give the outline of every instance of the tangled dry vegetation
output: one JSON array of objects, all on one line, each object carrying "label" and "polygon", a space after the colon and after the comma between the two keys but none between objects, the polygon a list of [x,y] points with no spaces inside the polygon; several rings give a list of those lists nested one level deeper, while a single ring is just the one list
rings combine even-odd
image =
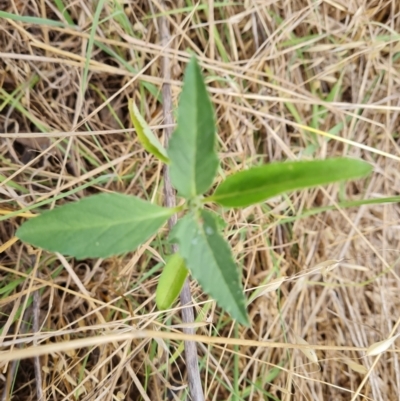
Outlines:
[{"label": "tangled dry vegetation", "polygon": [[[13,237],[21,221],[44,209],[102,191],[126,192],[162,203],[162,164],[143,152],[127,115],[127,99],[133,97],[157,136],[163,137],[161,56],[170,57],[173,98],[176,105],[189,50],[197,54],[205,72],[218,118],[219,148],[223,163],[219,177],[260,162],[304,158],[321,158],[345,155],[370,161],[375,170],[369,179],[279,197],[263,205],[224,213],[229,224],[225,231],[243,269],[243,283],[248,297],[251,328],[236,327],[228,315],[222,314],[193,281],[191,288],[198,319],[197,334],[221,340],[220,344],[198,343],[201,371],[207,400],[396,400],[400,391],[400,365],[395,348],[377,357],[365,357],[365,348],[394,334],[399,323],[399,208],[396,202],[382,202],[382,198],[397,195],[400,190],[399,174],[400,10],[397,0],[298,0],[248,0],[243,2],[179,1],[167,3],[171,37],[167,49],[159,44],[160,0],[127,1],[71,2],[62,14],[55,1],[14,0],[0,2],[0,11],[15,14],[14,20],[0,15],[0,259],[1,351],[14,353],[6,360],[0,353],[0,400],[36,400],[41,391],[44,400],[184,400],[187,395],[185,365],[178,333],[175,339],[123,338],[137,328],[180,333],[179,305],[166,313],[157,312],[154,301],[155,287],[164,261],[165,235],[160,235],[132,254],[105,260],[78,261],[27,247]],[[300,343],[302,338],[315,348],[319,364],[313,363],[295,346],[280,348],[273,343]],[[269,292],[254,299],[255,288],[283,276],[288,277],[277,292]],[[339,265],[323,275],[323,261],[340,260]],[[46,347],[42,355],[31,351],[30,358],[19,359],[32,346]],[[114,334],[112,340],[93,345],[89,339]],[[68,350],[68,344],[79,339],[79,347]],[[360,201],[350,208],[346,201]],[[320,207],[319,213],[307,213]],[[376,203],[364,204],[367,198]]]}]

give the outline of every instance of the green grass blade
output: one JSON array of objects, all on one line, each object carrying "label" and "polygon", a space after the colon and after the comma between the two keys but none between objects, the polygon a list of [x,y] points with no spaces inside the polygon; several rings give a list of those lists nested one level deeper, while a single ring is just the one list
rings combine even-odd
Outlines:
[{"label": "green grass blade", "polygon": [[62,22],[58,21],[56,21],[44,18],[28,16],[22,16],[10,13],[4,11],[0,11],[0,19],[5,18],[29,24],[33,24],[43,26],[65,27],[69,26],[68,25]]},{"label": "green grass blade", "polygon": [[88,43],[87,48],[84,68],[82,80],[82,86],[81,90],[83,95],[85,92],[87,87],[88,79],[89,66],[92,54],[94,42],[95,42],[95,35],[97,28],[99,24],[100,15],[106,0],[99,0],[93,17],[93,21],[91,29]]},{"label": "green grass blade", "polygon": [[75,25],[71,16],[68,11],[63,2],[63,0],[54,0],[54,2],[56,6],[67,22],[68,24],[72,26]]}]

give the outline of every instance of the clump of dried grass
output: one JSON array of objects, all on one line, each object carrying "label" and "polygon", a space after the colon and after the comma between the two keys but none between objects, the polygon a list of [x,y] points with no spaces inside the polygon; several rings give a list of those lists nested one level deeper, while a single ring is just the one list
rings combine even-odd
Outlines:
[{"label": "clump of dried grass", "polygon": [[[304,211],[349,199],[378,198],[399,193],[398,167],[399,79],[398,69],[400,10],[396,1],[343,2],[339,0],[314,3],[288,0],[279,2],[247,1],[239,6],[202,1],[197,8],[184,9],[186,2],[177,1],[168,17],[171,27],[172,90],[176,100],[189,48],[197,54],[206,72],[218,118],[220,148],[224,171],[228,173],[261,161],[346,155],[362,158],[374,164],[376,173],[369,180],[293,194],[247,210],[224,212],[230,224],[226,232],[243,268],[243,282],[251,297],[254,288],[274,277],[287,276],[278,293],[269,292],[249,303],[252,329],[235,328],[229,318],[210,305],[195,282],[191,287],[198,312],[208,304],[196,333],[227,340],[225,345],[201,343],[202,375],[207,399],[351,399],[359,394],[374,400],[395,399],[400,387],[399,363],[395,353],[385,353],[367,374],[357,372],[347,359],[371,368],[373,360],[358,350],[387,337],[398,323],[398,204],[379,204],[348,208],[339,207],[300,219]],[[131,30],[113,12],[111,1],[105,3],[95,35],[95,43],[84,82],[86,54],[95,7],[93,3],[72,2],[67,11],[79,29],[1,19],[0,103],[1,141],[0,176],[9,180],[0,185],[2,215],[48,199],[47,207],[104,190],[125,192],[145,197],[162,198],[161,165],[142,151],[128,121],[127,98],[133,96],[157,134],[162,135],[161,83],[160,58],[165,50],[159,45],[158,1],[139,1],[122,6]],[[84,339],[109,333],[130,333],[135,328],[167,331],[181,320],[176,309],[162,315],[155,310],[154,293],[163,256],[155,241],[124,257],[80,262],[37,251],[11,239],[25,214],[0,222],[2,291],[1,340],[4,350],[19,350],[36,343],[56,348],[40,357],[44,399],[180,399],[186,391],[181,345],[179,340],[125,339],[88,347]],[[3,363],[0,380],[4,399],[37,399],[33,359]],[[65,21],[53,3],[14,1],[1,8],[14,14]],[[252,345],[241,340],[296,342],[296,335],[318,349],[319,367],[298,350]],[[325,276],[314,266],[329,259],[344,260]],[[307,130],[300,124],[337,135],[341,142]],[[41,290],[41,309],[30,302],[33,291]],[[82,339],[81,348],[65,351],[67,341]],[[31,315],[39,311],[39,331],[33,331]],[[70,194],[55,202],[51,198],[71,190]],[[349,140],[372,148],[349,145]],[[227,339],[236,338],[236,348]],[[107,174],[102,181],[91,181]]]}]

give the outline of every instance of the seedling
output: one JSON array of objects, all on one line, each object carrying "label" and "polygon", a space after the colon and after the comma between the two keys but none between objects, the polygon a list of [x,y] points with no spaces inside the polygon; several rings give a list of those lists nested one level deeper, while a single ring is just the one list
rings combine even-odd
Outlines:
[{"label": "seedling", "polygon": [[364,161],[345,158],[323,160],[274,163],[255,167],[231,175],[220,183],[210,196],[204,197],[213,185],[219,164],[216,148],[216,129],[213,107],[204,82],[199,65],[193,56],[186,68],[183,87],[179,102],[177,127],[172,136],[167,151],[151,131],[131,99],[129,103],[129,111],[140,141],[145,149],[163,162],[169,164],[171,181],[179,196],[186,200],[185,205],[174,208],[165,208],[132,196],[113,193],[96,195],[47,211],[23,224],[15,234],[23,241],[46,250],[60,253],[81,259],[88,258],[106,257],[132,251],[155,234],[174,213],[184,212],[169,236],[170,241],[179,245],[178,254],[172,255],[164,269],[157,288],[156,301],[159,309],[168,309],[177,297],[189,271],[207,293],[239,323],[247,325],[248,321],[240,275],[231,249],[221,232],[221,218],[205,206],[216,204],[227,208],[246,207],[266,200],[281,193],[365,176],[371,171],[371,166]]}]

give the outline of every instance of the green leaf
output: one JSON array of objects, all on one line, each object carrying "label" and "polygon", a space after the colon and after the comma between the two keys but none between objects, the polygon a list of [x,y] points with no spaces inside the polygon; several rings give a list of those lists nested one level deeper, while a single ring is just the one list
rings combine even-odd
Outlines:
[{"label": "green leaf", "polygon": [[156,293],[156,303],[159,310],[168,310],[180,293],[188,273],[188,271],[185,265],[185,261],[179,253],[174,253],[169,259],[163,270],[158,282]]},{"label": "green leaf", "polygon": [[129,99],[128,104],[130,117],[135,128],[140,142],[145,150],[152,154],[165,163],[169,163],[169,160],[166,151],[158,139],[153,133],[140,113],[133,99]]},{"label": "green leaf", "polygon": [[228,225],[228,224],[224,218],[218,212],[208,209],[207,211],[213,215],[214,220],[215,220],[219,231],[223,231]]},{"label": "green leaf", "polygon": [[213,214],[203,209],[199,214],[190,213],[181,219],[174,228],[170,235],[171,241],[179,243],[179,252],[185,260],[187,268],[202,287],[204,291],[214,298],[223,309],[230,313],[232,317],[241,323],[247,325],[248,321],[245,305],[245,298],[241,287],[239,271],[234,261],[229,245],[219,233],[217,224]]},{"label": "green leaf", "polygon": [[103,258],[131,251],[144,242],[158,230],[176,210],[155,205],[135,197],[121,194],[100,194],[85,198],[77,202],[66,204],[44,213],[24,223],[16,232],[16,236],[23,241],[46,250],[73,256],[79,259],[99,257]]},{"label": "green leaf", "polygon": [[372,168],[370,164],[363,161],[345,158],[338,158],[325,160],[273,163],[253,168],[233,174],[220,184],[213,195],[206,199],[206,201],[213,201],[223,206],[230,207],[245,207],[265,200],[281,193],[293,190],[327,184],[337,181],[357,178],[365,176],[371,172]]},{"label": "green leaf", "polygon": [[215,149],[216,143],[216,131],[213,108],[198,64],[194,56],[190,61],[185,72],[183,88],[179,101],[177,127],[170,140],[168,150],[168,155],[170,159],[170,173],[173,186],[177,189],[180,196],[191,199],[207,191],[212,184],[219,164],[218,156]]},{"label": "green leaf", "polygon": [[[52,26],[64,28],[68,26],[66,24],[62,22],[49,19],[29,16],[23,16],[3,11],[0,11],[0,19],[5,18],[16,21],[18,21],[22,22],[26,24],[34,24],[40,26]],[[76,24],[75,27],[77,27]]]}]

